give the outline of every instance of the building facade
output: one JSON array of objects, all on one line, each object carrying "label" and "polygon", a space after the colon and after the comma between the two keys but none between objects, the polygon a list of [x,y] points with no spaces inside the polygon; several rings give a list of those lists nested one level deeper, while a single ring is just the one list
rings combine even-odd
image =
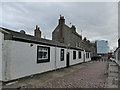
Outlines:
[{"label": "building facade", "polygon": [[96,43],[90,43],[90,41],[85,38],[82,40],[82,36],[77,33],[76,30],[76,28],[73,24],[72,27],[67,26],[65,23],[65,21],[64,16],[60,16],[59,23],[58,25],[52,33],[52,40],[54,41],[58,41],[58,42],[66,44],[69,48],[69,46],[74,47],[78,47],[87,51],[93,52],[92,53],[92,55],[96,55],[97,50],[96,49]]},{"label": "building facade", "polygon": [[120,67],[120,32],[118,32],[118,47],[114,52],[115,57],[115,61]]},{"label": "building facade", "polygon": [[9,81],[32,75],[41,73],[49,71],[54,70],[61,68],[68,67],[72,65],[78,64],[83,62],[87,62],[91,60],[91,57],[90,52],[88,52],[77,47],[70,47],[68,48],[66,44],[62,43],[56,42],[55,41],[41,38],[41,32],[38,27],[37,25],[36,28],[34,31],[34,36],[26,34],[25,31],[15,32],[17,31],[7,29],[5,28],[0,28],[0,67],[0,81]]}]

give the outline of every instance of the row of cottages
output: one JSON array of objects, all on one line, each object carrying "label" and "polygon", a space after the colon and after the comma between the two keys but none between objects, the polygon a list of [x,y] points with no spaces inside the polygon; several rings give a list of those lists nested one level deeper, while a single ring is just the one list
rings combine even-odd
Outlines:
[{"label": "row of cottages", "polygon": [[[69,66],[84,62],[90,61],[91,59],[91,53],[89,50],[85,50],[79,47],[68,45],[62,41],[66,40],[65,42],[67,42],[68,41],[64,38],[61,38],[61,37],[64,33],[62,32],[60,30],[60,42],[54,40],[50,40],[41,38],[41,32],[38,27],[37,25],[36,28],[34,31],[34,36],[26,34],[25,31],[21,30],[23,31],[18,32],[4,28],[0,28],[0,69],[0,81],[8,81],[13,80],[24,77],[32,75],[49,71],[54,70],[60,68],[69,67]],[[68,36],[71,34],[69,33],[67,34],[65,33],[69,41],[71,41],[72,37]],[[60,28],[63,30],[64,30],[61,24],[59,28]],[[78,35],[75,37],[81,37],[76,33]],[[75,43],[70,42],[73,44]],[[61,22],[60,20],[59,24]],[[72,41],[74,41],[73,39]]]}]

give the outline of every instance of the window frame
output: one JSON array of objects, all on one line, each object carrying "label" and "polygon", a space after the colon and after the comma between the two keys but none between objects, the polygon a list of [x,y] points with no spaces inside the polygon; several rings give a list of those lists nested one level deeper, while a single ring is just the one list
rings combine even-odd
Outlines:
[{"label": "window frame", "polygon": [[88,53],[86,51],[86,58],[88,58]]},{"label": "window frame", "polygon": [[[42,46],[37,46],[37,63],[51,62],[50,61],[50,47]],[[43,59],[39,60],[38,57],[39,59],[39,55],[40,51],[39,53],[39,48],[47,48],[48,50],[48,58],[47,59]]]},{"label": "window frame", "polygon": [[78,51],[78,59],[80,59],[82,58],[81,55],[82,57],[81,52],[82,51]]},{"label": "window frame", "polygon": [[117,56],[118,61],[120,61],[120,54],[119,56],[120,52],[120,49],[118,49]]},{"label": "window frame", "polygon": [[89,57],[89,51],[88,53],[88,59]]},{"label": "window frame", "polygon": [[[64,61],[64,49],[61,49],[60,54],[60,60],[63,61]],[[63,54],[63,58],[62,55],[62,53]],[[62,52],[63,50],[63,53]]]},{"label": "window frame", "polygon": [[[73,60],[77,59],[76,58],[76,51],[73,51]],[[75,54],[75,55],[74,56],[74,54]]]}]

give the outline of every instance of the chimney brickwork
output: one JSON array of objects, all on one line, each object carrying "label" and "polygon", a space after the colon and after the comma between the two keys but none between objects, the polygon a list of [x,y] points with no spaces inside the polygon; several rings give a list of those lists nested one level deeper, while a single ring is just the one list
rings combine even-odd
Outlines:
[{"label": "chimney brickwork", "polygon": [[72,25],[71,29],[76,32],[76,28],[75,25]]},{"label": "chimney brickwork", "polygon": [[63,37],[63,32],[65,21],[64,16],[60,16],[59,23],[59,29],[60,33],[59,38],[59,40],[62,44],[64,42]]},{"label": "chimney brickwork", "polygon": [[82,41],[82,36],[80,35],[76,32],[76,28],[75,25],[72,25],[72,27],[67,26],[65,23],[65,21],[64,16],[60,16],[59,22],[58,25],[52,33],[52,40],[60,42],[60,43],[64,43],[65,44],[69,47],[71,46],[72,47],[78,47],[83,49],[84,50],[91,51],[93,54],[94,56],[96,53],[96,49],[95,45],[90,43],[90,41],[88,41],[85,37]]},{"label": "chimney brickwork", "polygon": [[36,25],[36,29],[34,31],[34,36],[41,38],[41,31],[39,29],[38,25]]}]

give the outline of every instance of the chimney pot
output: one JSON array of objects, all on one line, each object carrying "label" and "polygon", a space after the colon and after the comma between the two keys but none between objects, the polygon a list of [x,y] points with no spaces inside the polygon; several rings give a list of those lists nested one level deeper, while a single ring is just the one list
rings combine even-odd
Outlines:
[{"label": "chimney pot", "polygon": [[41,38],[41,31],[39,29],[38,25],[36,25],[36,29],[34,31],[34,36]]},{"label": "chimney pot", "polygon": [[60,24],[65,24],[65,21],[64,16],[60,16],[59,23]]},{"label": "chimney pot", "polygon": [[72,28],[76,28],[75,25],[72,25]]},{"label": "chimney pot", "polygon": [[84,41],[87,41],[87,39],[88,38],[84,37]]},{"label": "chimney pot", "polygon": [[39,30],[38,25],[36,25],[36,30]]},{"label": "chimney pot", "polygon": [[76,31],[76,29],[75,25],[72,25],[71,29],[74,29],[72,30]]},{"label": "chimney pot", "polygon": [[60,19],[64,19],[64,16],[60,16]]}]

